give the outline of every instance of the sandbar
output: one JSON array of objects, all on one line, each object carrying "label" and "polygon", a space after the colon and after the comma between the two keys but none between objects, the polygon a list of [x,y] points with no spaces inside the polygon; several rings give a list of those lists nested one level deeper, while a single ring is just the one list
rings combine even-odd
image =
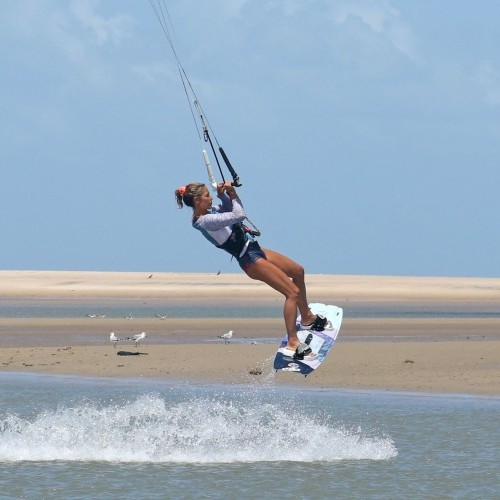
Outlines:
[{"label": "sandbar", "polygon": [[[344,308],[345,317],[339,338],[331,354],[317,371],[305,378],[297,374],[273,372],[272,362],[279,340],[283,333],[283,322],[280,317],[258,318],[125,318],[51,317],[0,317],[0,371],[111,377],[140,377],[163,378],[194,383],[235,383],[282,384],[304,387],[369,389],[474,394],[500,396],[500,278],[436,278],[312,275],[307,278],[309,300],[333,303]],[[159,273],[129,273],[45,271],[0,271],[0,313],[3,305],[70,304],[78,303],[97,304],[109,301],[155,301],[159,303],[216,304],[275,304],[278,309],[282,302],[281,296],[266,286],[241,274]],[[125,338],[142,330],[148,332],[147,340],[136,347],[132,342],[124,342],[114,347],[109,341],[110,330]],[[228,345],[216,336],[230,329],[235,331],[234,339]],[[393,311],[392,317],[380,317],[380,311]]]}]

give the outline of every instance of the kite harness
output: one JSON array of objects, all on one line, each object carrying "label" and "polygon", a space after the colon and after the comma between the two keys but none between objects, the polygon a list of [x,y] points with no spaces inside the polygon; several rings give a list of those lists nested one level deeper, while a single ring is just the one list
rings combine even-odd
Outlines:
[{"label": "kite harness", "polygon": [[[184,89],[194,123],[199,139],[209,144],[212,153],[216,163],[223,182],[226,182],[220,160],[219,155],[222,159],[233,180],[232,185],[239,188],[242,184],[237,173],[231,163],[223,148],[220,145],[208,121],[198,98],[176,51],[171,34],[171,30],[169,28],[172,24],[170,16],[164,0],[150,0],[151,5],[157,18],[176,61],[177,67]],[[217,182],[213,173],[212,167],[209,155],[206,149],[202,149],[202,154],[205,166],[207,171],[209,182],[215,192],[217,188]],[[246,219],[253,229],[244,226],[245,231],[255,237],[260,236],[261,232],[248,217]],[[218,154],[213,141],[214,140],[218,150]]]}]

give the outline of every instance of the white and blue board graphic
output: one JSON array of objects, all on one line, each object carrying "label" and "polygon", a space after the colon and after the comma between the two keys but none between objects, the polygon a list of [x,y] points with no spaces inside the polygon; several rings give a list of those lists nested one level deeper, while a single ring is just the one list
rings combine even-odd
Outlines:
[{"label": "white and blue board graphic", "polygon": [[317,357],[309,361],[296,359],[283,354],[283,350],[286,346],[287,342],[287,336],[285,335],[276,354],[274,362],[274,369],[278,371],[302,373],[305,377],[319,367],[331,350],[339,332],[341,325],[343,316],[343,312],[342,308],[332,305],[327,305],[319,303],[313,303],[309,305],[311,310],[314,314],[319,314],[327,317],[328,321],[327,328],[320,332],[300,329],[300,315],[297,320],[297,332],[300,342],[305,342],[308,336],[312,334],[312,339],[308,343],[314,353],[317,353]]}]

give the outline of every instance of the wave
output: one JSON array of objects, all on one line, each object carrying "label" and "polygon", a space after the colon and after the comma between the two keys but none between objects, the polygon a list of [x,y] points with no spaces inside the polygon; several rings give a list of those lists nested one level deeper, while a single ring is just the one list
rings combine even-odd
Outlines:
[{"label": "wave", "polygon": [[14,414],[0,415],[0,462],[31,461],[80,461],[178,463],[217,463],[290,461],[303,462],[353,460],[386,460],[397,456],[397,451],[391,438],[366,435],[360,429],[350,430],[341,425],[334,424],[328,416],[312,416],[297,405],[280,402],[264,402],[249,398],[242,400],[226,400],[222,398],[193,397],[186,401],[172,402],[157,394],[148,394],[126,402],[101,404],[90,401],[81,401],[73,406],[43,411],[28,419]]}]

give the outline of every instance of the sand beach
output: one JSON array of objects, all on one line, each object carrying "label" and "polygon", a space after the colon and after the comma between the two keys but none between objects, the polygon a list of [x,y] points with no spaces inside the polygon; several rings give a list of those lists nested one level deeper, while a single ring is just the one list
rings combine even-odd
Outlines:
[{"label": "sand beach", "polygon": [[[206,306],[251,307],[270,304],[281,308],[282,297],[266,286],[241,274],[146,273],[39,271],[0,271],[0,312],[5,311],[0,318],[0,371],[108,377],[157,377],[200,383],[259,383],[263,381],[304,387],[372,389],[491,395],[500,395],[500,279],[308,275],[307,282],[310,301],[332,303],[344,308],[344,321],[338,341],[329,357],[318,370],[306,378],[293,374],[273,374],[272,359],[284,330],[282,318],[214,317],[136,317],[129,319],[118,317],[37,317],[37,308],[83,304],[95,308],[109,303],[142,305],[153,304],[189,307]],[[137,347],[130,342],[113,346],[108,339],[112,330],[123,336],[143,331],[148,333],[147,339]],[[236,337],[227,345],[216,336],[230,329],[234,330]],[[36,311],[28,316],[7,314],[14,306]],[[380,311],[393,311],[384,316]]]}]

